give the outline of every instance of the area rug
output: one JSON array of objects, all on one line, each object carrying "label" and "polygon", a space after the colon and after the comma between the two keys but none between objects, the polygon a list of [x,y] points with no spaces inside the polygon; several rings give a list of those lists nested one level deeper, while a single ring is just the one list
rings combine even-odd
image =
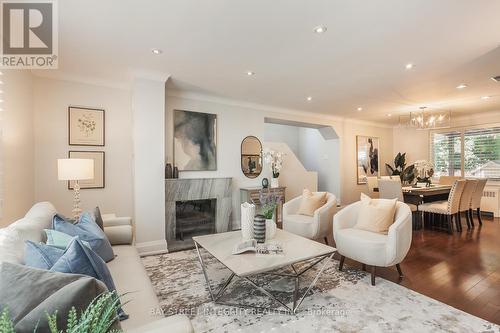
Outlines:
[{"label": "area rug", "polygon": [[[348,267],[342,272],[337,271],[338,261],[332,260],[305,299],[296,315],[284,314],[278,311],[262,311],[214,304],[211,300],[195,250],[144,257],[142,259],[162,308],[157,310],[164,316],[182,313],[189,316],[196,332],[389,332],[500,332],[499,326],[454,308],[384,279],[378,277],[375,287],[371,286],[369,273]],[[261,307],[277,307],[277,304],[244,280],[234,279],[220,301],[241,303]],[[285,277],[265,275],[259,275],[252,280],[269,290],[274,290],[273,295],[288,302],[292,301],[293,280]],[[229,271],[208,253],[202,253],[208,265],[208,273],[211,284],[215,289],[229,275]],[[305,292],[320,266],[317,266],[304,274],[300,284],[301,292]]]}]

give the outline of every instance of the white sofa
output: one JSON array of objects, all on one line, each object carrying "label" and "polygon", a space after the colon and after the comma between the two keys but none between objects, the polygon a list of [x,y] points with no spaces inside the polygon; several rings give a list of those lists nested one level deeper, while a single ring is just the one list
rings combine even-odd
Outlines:
[{"label": "white sofa", "polygon": [[375,285],[375,271],[376,267],[387,267],[396,265],[401,278],[402,272],[399,263],[404,259],[410,248],[412,239],[412,216],[410,208],[405,203],[397,202],[396,205],[395,222],[389,227],[388,235],[352,228],[357,223],[358,213],[360,209],[361,202],[356,202],[347,206],[335,214],[333,222],[333,234],[337,250],[341,257],[339,268],[341,271],[345,257],[349,258],[364,264],[372,266],[372,285]]},{"label": "white sofa", "polygon": [[332,233],[332,226],[331,222],[336,209],[337,201],[335,195],[327,192],[327,202],[321,207],[315,211],[313,217],[309,216],[297,214],[302,200],[302,196],[297,197],[287,202],[283,206],[283,229],[290,232],[312,240],[323,240],[327,243],[327,237]]},{"label": "white sofa", "polygon": [[[111,242],[116,258],[108,263],[108,267],[112,275],[119,294],[130,292],[123,300],[131,300],[124,307],[125,312],[131,317],[120,324],[125,332],[158,333],[162,332],[177,333],[187,333],[194,332],[190,320],[185,315],[176,315],[164,318],[158,315],[159,311],[159,303],[152,287],[151,282],[142,264],[136,248],[132,244],[133,237],[131,220],[126,218],[117,218],[111,215],[102,215],[105,223],[104,230]],[[23,264],[24,252],[24,243],[27,239],[35,242],[46,241],[43,229],[50,228],[52,223],[52,218],[56,211],[53,205],[47,202],[42,202],[34,205],[28,212],[25,217],[0,230],[0,261],[6,261]]]}]

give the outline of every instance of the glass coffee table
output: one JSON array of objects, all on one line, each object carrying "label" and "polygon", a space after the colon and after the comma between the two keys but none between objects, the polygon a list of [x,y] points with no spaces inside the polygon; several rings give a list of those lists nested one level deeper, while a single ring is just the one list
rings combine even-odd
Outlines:
[{"label": "glass coffee table", "polygon": [[[272,241],[281,243],[284,250],[284,255],[257,255],[251,252],[237,255],[232,254],[233,248],[242,241],[241,236],[241,231],[237,231],[193,237],[198,256],[210,295],[214,303],[232,306],[257,308],[268,310],[272,309],[243,304],[222,302],[220,300],[228,286],[235,277],[246,280],[255,288],[271,299],[279,303],[285,312],[291,314],[296,313],[303,301],[322,273],[328,263],[332,258],[336,249],[327,245],[278,229]],[[288,277],[294,279],[295,284],[293,294],[293,302],[288,304],[272,295],[272,293],[256,283],[253,277],[259,274],[268,274]],[[230,271],[230,275],[221,285],[218,290],[214,290],[210,285],[206,264],[200,252],[201,247]],[[323,261],[321,267],[304,293],[299,296],[299,280],[302,275]],[[291,268],[290,273],[277,271],[284,268]]]}]

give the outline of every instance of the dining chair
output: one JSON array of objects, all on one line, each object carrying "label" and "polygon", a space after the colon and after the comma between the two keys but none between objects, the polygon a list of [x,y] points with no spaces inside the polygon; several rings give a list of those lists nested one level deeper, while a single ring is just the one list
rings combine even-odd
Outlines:
[{"label": "dining chair", "polygon": [[[399,177],[395,177],[392,179],[381,179],[378,181],[379,197],[383,199],[398,199],[398,201],[405,203],[402,188],[401,180]],[[413,225],[415,228],[415,214],[417,211],[417,206],[413,204],[406,203],[409,207],[412,213],[412,219]]]},{"label": "dining chair", "polygon": [[446,217],[445,223],[447,224],[448,233],[452,234],[453,230],[453,216],[455,216],[455,221],[458,231],[459,227],[458,220],[456,214],[459,213],[461,196],[463,192],[466,182],[466,180],[455,180],[450,191],[449,195],[448,200],[439,201],[424,203],[418,206],[418,210],[426,215],[433,220],[430,222],[434,222],[436,216],[439,217]]},{"label": "dining chair", "polygon": [[462,230],[461,217],[461,213],[465,213],[466,218],[467,228],[470,229],[471,225],[469,213],[470,209],[471,201],[473,194],[477,186],[478,181],[474,179],[467,179],[463,192],[460,199],[460,204],[459,211],[457,215],[457,229],[458,227],[460,232]]},{"label": "dining chair", "polygon": [[440,176],[438,181],[439,185],[452,185],[456,179],[457,180],[461,179],[461,177],[457,176]]},{"label": "dining chair", "polygon": [[471,199],[469,214],[472,227],[474,227],[473,215],[473,211],[476,210],[479,224],[482,225],[481,214],[480,205],[481,207],[481,200],[483,196],[483,192],[487,182],[486,178],[482,179],[477,179],[477,185]]},{"label": "dining chair", "polygon": [[374,192],[374,189],[378,187],[378,181],[377,177],[367,177],[367,181],[368,195],[373,198],[378,196],[378,193]]}]

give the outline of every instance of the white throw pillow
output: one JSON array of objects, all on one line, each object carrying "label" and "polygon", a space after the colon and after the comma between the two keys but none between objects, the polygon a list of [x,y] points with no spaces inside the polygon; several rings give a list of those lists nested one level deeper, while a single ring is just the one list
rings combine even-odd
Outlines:
[{"label": "white throw pillow", "polygon": [[24,260],[24,243],[20,235],[15,229],[5,228],[0,230],[0,262],[6,262],[18,264],[23,264]]},{"label": "white throw pillow", "polygon": [[397,199],[373,199],[363,193],[361,195],[361,203],[359,212],[357,222],[354,228],[377,233],[387,234],[389,228],[394,222],[394,215],[395,217]]}]

